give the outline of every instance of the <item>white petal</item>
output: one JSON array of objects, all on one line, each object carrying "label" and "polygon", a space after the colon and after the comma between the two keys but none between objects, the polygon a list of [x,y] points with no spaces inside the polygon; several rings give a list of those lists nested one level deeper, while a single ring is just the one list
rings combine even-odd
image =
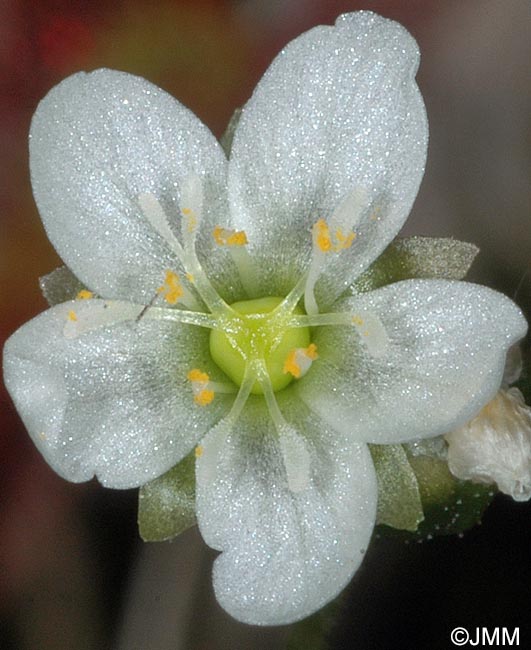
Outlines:
[{"label": "white petal", "polygon": [[164,239],[154,229],[142,212],[138,196],[148,193],[153,195],[161,204],[177,232],[180,228],[180,188],[191,173],[201,178],[205,195],[204,217],[207,226],[226,211],[223,195],[225,187],[226,160],[221,148],[211,133],[192,113],[163,91],[142,79],[125,73],[108,70],[99,70],[90,74],[80,73],[68,78],[50,91],[40,104],[33,119],[30,138],[30,158],[33,189],[38,207],[50,240],[66,263],[86,286],[106,298],[121,298],[146,303],[160,284],[166,269],[179,270],[179,264]]},{"label": "white petal", "polygon": [[141,485],[166,471],[182,458],[227,409],[227,397],[219,394],[207,408],[194,404],[192,390],[186,376],[190,368],[199,367],[215,375],[208,354],[208,331],[197,327],[144,319],[137,323],[134,319],[142,307],[132,306],[129,320],[125,322],[126,310],[122,309],[115,322],[71,338],[64,336],[65,323],[69,323],[69,312],[83,302],[84,319],[94,302],[95,320],[100,322],[100,301],[71,301],[50,309],[20,328],[7,342],[4,352],[5,383],[34,442],[52,468],[66,479],[77,482],[88,480],[95,474],[105,486],[122,488]]},{"label": "white petal", "polygon": [[[296,492],[291,489],[277,435],[262,400],[255,398],[249,401],[235,429],[218,452],[216,479],[210,483],[199,483],[196,497],[198,522],[205,542],[223,552],[214,565],[214,587],[218,601],[234,618],[247,623],[261,625],[285,624],[306,617],[334,598],[349,581],[362,560],[374,526],[377,488],[373,465],[366,445],[358,445],[325,424],[299,404],[295,410],[288,402],[295,397],[291,393],[283,396],[279,393],[279,403],[291,425],[297,429],[310,454],[310,481],[307,487]],[[197,462],[198,472],[203,460],[201,456]],[[209,441],[208,435],[205,440],[205,449]]]},{"label": "white petal", "polygon": [[[422,176],[426,159],[427,125],[424,106],[414,79],[419,57],[416,43],[400,25],[367,11],[340,16],[335,26],[317,27],[289,44],[273,62],[244,109],[234,137],[229,168],[229,195],[234,226],[244,229],[261,262],[264,285],[274,281],[279,292],[308,261],[312,242],[311,227],[319,218],[330,219],[334,213],[345,222],[349,220],[342,209],[336,212],[351,193],[365,197],[366,209],[360,214],[350,215],[358,235],[351,247],[332,260],[316,290],[322,306],[329,303],[380,253],[396,234],[408,215]],[[291,278],[283,269],[291,269]]]},{"label": "white petal", "polygon": [[496,392],[502,379],[507,349],[526,334],[527,325],[519,309],[506,297],[485,287],[462,282],[439,280],[414,280],[401,282],[340,302],[338,310],[374,312],[387,332],[388,340],[386,353],[376,356],[363,343],[356,330],[343,327],[318,328],[314,337],[320,356],[297,387],[306,403],[334,426],[360,440],[377,443],[396,442],[444,434],[461,425],[475,415]]}]

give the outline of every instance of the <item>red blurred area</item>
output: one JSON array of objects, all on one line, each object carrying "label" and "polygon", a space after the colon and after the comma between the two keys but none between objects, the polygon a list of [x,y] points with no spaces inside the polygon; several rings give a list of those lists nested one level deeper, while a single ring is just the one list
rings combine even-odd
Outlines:
[{"label": "red blurred area", "polygon": [[63,74],[76,62],[81,68],[89,62],[95,46],[94,27],[86,24],[80,18],[55,15],[43,26],[38,35],[38,57],[45,67],[53,73]]}]

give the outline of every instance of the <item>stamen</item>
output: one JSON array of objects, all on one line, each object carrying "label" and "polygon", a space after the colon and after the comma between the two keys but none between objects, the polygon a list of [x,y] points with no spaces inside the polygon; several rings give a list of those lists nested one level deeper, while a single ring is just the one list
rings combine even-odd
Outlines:
[{"label": "stamen", "polygon": [[320,219],[314,224],[313,233],[314,247],[316,247],[323,253],[333,252],[338,253],[349,248],[352,244],[357,235],[352,231],[345,235],[341,227],[336,228],[332,237],[330,233],[330,229],[324,219]]},{"label": "stamen", "polygon": [[201,406],[207,406],[213,401],[215,394],[214,390],[212,390],[210,383],[210,378],[208,374],[197,369],[193,369],[187,373],[187,378],[191,383],[194,396],[194,402]]},{"label": "stamen", "polygon": [[200,310],[200,306],[199,304],[191,292],[185,287],[181,283],[178,276],[172,270],[166,270],[164,284],[156,289],[157,294],[162,294],[166,302],[171,305],[175,305],[179,302],[181,303],[190,309]]},{"label": "stamen", "polygon": [[361,187],[356,187],[350,192],[334,211],[330,220],[330,227],[337,235],[337,230],[352,231],[357,227],[361,220],[363,214],[369,202],[366,190]]},{"label": "stamen", "polygon": [[367,194],[362,188],[356,188],[346,196],[346,197],[333,213],[328,224],[324,219],[319,219],[312,228],[313,245],[312,256],[305,289],[305,307],[308,314],[318,314],[318,308],[315,298],[314,291],[316,283],[326,264],[330,254],[338,254],[351,247],[357,236],[353,229],[360,221],[367,204]]},{"label": "stamen", "polygon": [[328,225],[326,223],[322,218],[314,224],[312,232],[313,233],[314,245],[317,246],[320,251],[325,252],[329,252],[332,248],[332,242],[330,237]]},{"label": "stamen", "polygon": [[274,314],[282,313],[288,314],[293,311],[304,293],[307,278],[306,274],[304,274],[290,292],[272,312]]},{"label": "stamen", "polygon": [[373,312],[363,310],[357,313],[342,312],[305,315],[294,315],[287,323],[287,327],[292,328],[301,328],[323,326],[354,326],[359,334],[360,339],[371,355],[377,358],[385,355],[389,346],[389,336],[380,318]]},{"label": "stamen", "polygon": [[164,284],[157,289],[157,293],[161,294],[162,293],[165,300],[172,305],[176,304],[183,295],[184,291],[182,285],[180,284],[178,276],[170,270],[166,270]]},{"label": "stamen", "polygon": [[257,292],[258,286],[256,272],[247,248],[248,240],[245,231],[237,231],[230,229],[226,229],[218,225],[214,229],[212,234],[215,241],[218,246],[227,248],[237,269],[244,289],[249,296],[254,296]]},{"label": "stamen", "polygon": [[310,481],[311,459],[307,446],[304,440],[293,427],[286,425],[278,429],[280,447],[287,476],[288,488],[294,493],[299,493],[304,491],[308,486]]},{"label": "stamen", "polygon": [[139,204],[146,219],[166,242],[170,248],[176,255],[184,266],[184,253],[180,243],[170,227],[169,220],[158,200],[152,193],[140,193],[138,197]]},{"label": "stamen", "polygon": [[95,299],[79,305],[77,311],[69,310],[68,317],[63,329],[63,335],[68,339],[74,339],[87,332],[96,329],[135,319],[141,310],[141,307],[124,302],[111,302]]},{"label": "stamen", "polygon": [[145,312],[141,315],[148,320],[162,320],[171,321],[184,324],[188,324],[211,329],[220,329],[224,326],[214,316],[196,311],[189,311],[181,309],[170,309],[158,307],[152,307],[148,306],[141,309]]},{"label": "stamen", "polygon": [[248,240],[245,231],[237,231],[223,228],[219,225],[214,228],[213,235],[216,242],[219,246],[236,247],[241,247],[248,244]]},{"label": "stamen", "polygon": [[264,361],[257,361],[257,378],[261,385],[269,412],[279,436],[279,442],[287,477],[288,487],[294,493],[300,493],[308,487],[310,480],[311,458],[306,443],[293,427],[287,423],[278,406]]},{"label": "stamen", "polygon": [[[194,285],[201,297],[213,313],[233,312],[217,293],[206,276],[197,258],[195,250],[195,235],[200,221],[202,206],[202,191],[200,179],[195,175],[191,175],[184,180],[181,190],[182,212],[188,212],[183,217],[182,232],[185,250],[173,233],[170,227],[168,218],[156,197],[149,193],[143,193],[138,196],[140,206],[146,219],[166,242],[182,264],[186,273],[194,277]],[[193,213],[195,221],[191,219]]]},{"label": "stamen", "polygon": [[78,300],[85,300],[92,299],[94,296],[93,292],[84,289],[82,290],[81,290],[77,293],[76,298]]},{"label": "stamen", "polygon": [[306,348],[296,348],[291,351],[285,361],[283,368],[284,374],[290,373],[297,379],[303,377],[309,370],[314,360],[318,359],[317,346],[312,343]]},{"label": "stamen", "polygon": [[180,205],[182,217],[182,226],[181,230],[185,249],[189,249],[193,248],[197,231],[202,218],[203,202],[203,190],[200,177],[196,174],[190,174],[184,178],[180,188]]},{"label": "stamen", "polygon": [[201,450],[198,456],[196,451],[196,457],[201,458],[200,462],[196,464],[196,480],[199,485],[209,485],[215,480],[217,472],[217,460],[223,445],[230,434],[250,394],[252,387],[256,380],[254,364],[251,362],[246,365],[245,373],[239,391],[228,415],[212,428],[201,446]]},{"label": "stamen", "polygon": [[371,356],[378,358],[385,355],[389,346],[389,336],[381,320],[375,313],[368,311],[364,311],[352,316],[352,323],[358,332],[361,340],[366,347]]},{"label": "stamen", "polygon": [[141,318],[148,320],[166,320],[185,324],[189,324],[212,329],[220,327],[219,323],[212,315],[199,312],[180,309],[171,309],[138,305],[119,301],[106,301],[99,299],[94,299],[89,301],[78,303],[75,311],[71,309],[67,313],[67,318],[63,330],[63,335],[68,339],[74,339],[86,333],[102,327],[111,326],[128,321],[137,322]]},{"label": "stamen", "polygon": [[352,318],[352,314],[348,312],[339,312],[335,313],[328,313],[305,315],[296,315],[291,317],[286,326],[290,328],[302,328],[322,326],[349,326],[353,324]]}]

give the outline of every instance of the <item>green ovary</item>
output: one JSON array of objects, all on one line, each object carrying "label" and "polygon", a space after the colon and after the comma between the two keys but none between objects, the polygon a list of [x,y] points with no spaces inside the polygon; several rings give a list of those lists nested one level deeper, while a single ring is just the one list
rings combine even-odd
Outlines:
[{"label": "green ovary", "polygon": [[[245,371],[246,363],[255,360],[264,360],[273,390],[278,391],[286,387],[295,378],[289,373],[284,373],[283,368],[287,357],[294,348],[306,348],[310,342],[310,331],[307,327],[291,328],[286,323],[293,314],[304,314],[303,310],[297,307],[289,314],[277,313],[273,315],[273,310],[283,301],[282,297],[266,297],[233,303],[231,307],[239,315],[232,318],[227,318],[224,330],[212,330],[210,337],[210,350],[213,360],[237,385],[241,385]],[[255,394],[263,394],[262,386],[256,381],[251,392]]]}]

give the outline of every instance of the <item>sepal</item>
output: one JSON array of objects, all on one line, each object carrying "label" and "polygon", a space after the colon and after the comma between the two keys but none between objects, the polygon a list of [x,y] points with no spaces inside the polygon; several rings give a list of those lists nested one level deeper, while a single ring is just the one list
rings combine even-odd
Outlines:
[{"label": "sepal", "polygon": [[464,278],[469,270],[479,250],[475,245],[450,238],[411,237],[395,239],[379,257],[356,281],[352,287],[354,294],[373,290],[391,283],[414,278],[460,280]]},{"label": "sepal", "polygon": [[483,514],[496,492],[495,487],[483,485],[457,479],[451,474],[445,461],[425,456],[410,456],[409,461],[417,478],[424,511],[425,519],[419,526],[415,536],[423,538],[438,535],[448,535],[462,533],[480,523]]},{"label": "sepal", "polygon": [[377,475],[378,485],[378,497],[377,524],[383,524],[400,530],[417,531],[420,522],[424,519],[421,499],[417,479],[409,462],[405,450],[401,444],[395,445],[370,445],[370,449]]},{"label": "sepal", "polygon": [[74,299],[78,296],[79,292],[83,290],[84,286],[67,266],[62,266],[39,278],[39,285],[43,296],[51,307]]},{"label": "sepal", "polygon": [[193,451],[170,470],[161,476],[141,487],[139,491],[138,522],[140,536],[145,541],[163,541],[172,539],[192,526],[196,524],[195,511],[195,459]]},{"label": "sepal", "polygon": [[230,156],[234,135],[240,119],[242,112],[242,108],[237,108],[233,113],[226,128],[226,129],[220,139],[220,143],[228,159]]}]

